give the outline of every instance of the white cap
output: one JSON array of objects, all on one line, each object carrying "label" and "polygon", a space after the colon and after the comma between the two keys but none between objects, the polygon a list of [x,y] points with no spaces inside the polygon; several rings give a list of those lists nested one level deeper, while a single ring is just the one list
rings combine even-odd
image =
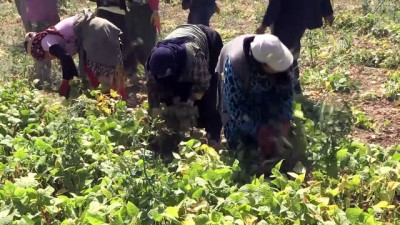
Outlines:
[{"label": "white cap", "polygon": [[263,34],[261,35],[256,35],[251,45],[251,49],[253,56],[258,62],[267,64],[269,66],[277,72],[282,72],[288,69],[292,65],[293,61],[293,56],[289,49],[275,36],[271,34]]}]

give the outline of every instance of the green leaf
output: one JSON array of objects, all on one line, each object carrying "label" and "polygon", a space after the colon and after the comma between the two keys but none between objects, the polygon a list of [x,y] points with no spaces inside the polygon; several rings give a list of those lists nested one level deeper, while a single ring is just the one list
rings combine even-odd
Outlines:
[{"label": "green leaf", "polygon": [[151,210],[150,210],[148,214],[149,218],[150,218],[157,222],[161,222],[163,218],[162,214],[157,210],[159,209],[153,209]]},{"label": "green leaf", "polygon": [[31,220],[33,219],[28,218],[28,216],[24,215],[23,214],[22,219],[25,223],[21,223],[23,224],[30,225],[35,225],[35,221]]},{"label": "green leaf", "polygon": [[89,214],[98,215],[101,217],[105,214],[104,209],[105,211],[106,207],[105,205],[100,203],[96,201],[92,201],[89,206],[88,212]]},{"label": "green leaf", "polygon": [[234,225],[245,225],[244,221],[240,219],[236,219],[238,220],[235,220]]},{"label": "green leaf", "polygon": [[333,221],[325,221],[325,223],[324,221],[322,225],[335,225],[337,224]]},{"label": "green leaf", "polygon": [[346,210],[346,214],[348,218],[351,223],[356,223],[361,222],[363,221],[360,221],[362,213],[363,213],[363,210],[359,208],[349,208]]},{"label": "green leaf", "polygon": [[186,145],[190,148],[197,148],[201,146],[201,142],[195,139],[190,139],[192,140],[187,141]]},{"label": "green leaf", "polygon": [[380,201],[379,203],[374,206],[381,208],[385,208],[390,204],[386,201]]},{"label": "green leaf", "polygon": [[15,125],[21,122],[22,120],[18,118],[14,117],[13,118],[12,116],[8,118],[8,121],[13,125]]},{"label": "green leaf", "polygon": [[44,196],[52,196],[52,195],[55,190],[53,187],[49,186],[48,186],[44,189],[38,189],[38,194],[42,194]]},{"label": "green leaf", "polygon": [[134,204],[132,202],[128,201],[127,205],[126,203],[126,208],[128,215],[132,217],[136,217],[139,213],[140,211],[138,207]]},{"label": "green leaf", "polygon": [[23,159],[27,158],[27,154],[25,150],[23,148],[19,148],[16,152],[15,151],[13,155],[15,159],[16,158],[19,159]]},{"label": "green leaf", "polygon": [[172,152],[174,158],[177,159],[181,159],[181,157],[178,153]]},{"label": "green leaf", "polygon": [[7,210],[1,211],[0,214],[0,224],[3,225],[11,225],[13,221],[13,214],[10,214],[10,210],[8,208]]},{"label": "green leaf", "polygon": [[34,146],[40,151],[45,151],[52,148],[51,145],[47,143],[40,138],[37,138],[35,141],[35,142]]},{"label": "green leaf", "polygon": [[209,220],[209,216],[205,214],[200,214],[202,215],[197,215],[194,219],[195,223],[198,224],[207,224]]},{"label": "green leaf", "polygon": [[76,223],[73,219],[69,218],[65,220],[59,225],[75,225]]},{"label": "green leaf", "polygon": [[113,202],[112,204],[107,207],[107,214],[108,214],[118,211],[122,206],[123,205],[119,202]]},{"label": "green leaf", "polygon": [[270,225],[264,220],[260,220],[262,221],[260,221],[255,225]]},{"label": "green leaf", "polygon": [[342,160],[346,159],[348,151],[348,149],[343,149],[339,150],[336,154],[336,157],[338,161],[344,161]]},{"label": "green leaf", "polygon": [[392,160],[399,162],[400,162],[400,153],[396,153],[392,156]]},{"label": "green leaf", "polygon": [[208,183],[207,182],[205,179],[198,177],[196,177],[195,180],[195,184],[201,187],[206,187]]},{"label": "green leaf", "polygon": [[233,193],[228,196],[229,200],[230,199],[235,203],[240,203],[241,199],[242,201],[244,197],[244,194],[239,192],[237,193]]},{"label": "green leaf", "polygon": [[4,174],[6,170],[6,166],[1,162],[0,163],[0,174]]},{"label": "green leaf", "polygon": [[6,196],[7,197],[11,197],[13,194],[16,187],[15,186],[13,183],[7,180],[6,181],[3,187],[4,192]]},{"label": "green leaf", "polygon": [[109,200],[111,200],[113,198],[112,193],[105,188],[103,187],[101,187],[101,191],[104,196]]},{"label": "green leaf", "polygon": [[39,183],[36,179],[36,177],[35,179],[36,173],[28,173],[28,176],[14,179],[16,180],[15,185],[19,187],[28,188],[34,188],[38,187]]},{"label": "green leaf", "polygon": [[21,116],[29,116],[30,114],[30,110],[28,109],[23,109],[25,110],[21,110],[20,113]]},{"label": "green leaf", "polygon": [[357,174],[355,175],[354,175],[352,179],[349,181],[349,185],[353,186],[354,187],[352,188],[357,187],[360,185],[361,181],[361,176]]},{"label": "green leaf", "polygon": [[168,207],[165,209],[165,213],[171,216],[176,219],[179,218],[179,207],[175,206],[176,207]]},{"label": "green leaf", "polygon": [[203,188],[199,188],[192,194],[192,198],[195,199],[197,199],[201,197],[204,191],[204,189]]},{"label": "green leaf", "polygon": [[211,213],[211,219],[212,221],[218,223],[216,222],[220,222],[223,218],[223,214],[219,212],[214,211],[212,212]]},{"label": "green leaf", "polygon": [[105,222],[105,218],[104,220],[103,216],[96,214],[86,214],[85,217],[84,221],[89,223],[91,225],[103,225]]},{"label": "green leaf", "polygon": [[20,187],[16,187],[15,191],[14,192],[13,196],[17,198],[22,198],[26,195],[26,191],[25,188]]}]

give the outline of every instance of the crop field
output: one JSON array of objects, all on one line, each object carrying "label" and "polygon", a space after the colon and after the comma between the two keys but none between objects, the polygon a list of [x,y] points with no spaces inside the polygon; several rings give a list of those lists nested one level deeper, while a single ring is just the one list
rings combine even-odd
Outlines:
[{"label": "crop field", "polygon": [[[126,102],[112,99],[96,90],[90,92],[92,97],[73,92],[74,98],[66,99],[59,97],[56,91],[61,77],[60,66],[54,62],[54,82],[45,85],[44,90],[35,89],[34,60],[25,55],[23,47],[24,31],[13,1],[0,0],[0,225],[105,225],[141,224],[224,225],[287,225],[292,224],[351,225],[400,224],[400,0],[333,0],[335,19],[334,26],[306,32],[302,40],[302,50],[300,58],[301,82],[304,88],[304,97],[297,99],[294,109],[297,124],[304,128],[307,141],[307,155],[311,164],[306,168],[299,164],[291,173],[280,173],[280,162],[271,171],[271,176],[254,177],[245,163],[247,156],[246,149],[233,153],[225,149],[217,151],[194,137],[179,145],[180,150],[170,164],[164,164],[150,149],[150,136],[157,135],[155,127],[163,122],[149,117],[143,76],[139,76],[140,81],[130,87],[131,99]],[[268,1],[254,0],[220,0],[221,13],[212,18],[211,24],[222,36],[225,43],[236,36],[246,33],[253,33],[262,20]],[[180,0],[161,4],[162,38],[178,25],[185,22],[188,13],[180,8]],[[84,7],[95,7],[91,2],[80,0],[65,0],[61,7],[62,17],[74,14]],[[77,90],[80,84],[77,79],[74,84]]]}]

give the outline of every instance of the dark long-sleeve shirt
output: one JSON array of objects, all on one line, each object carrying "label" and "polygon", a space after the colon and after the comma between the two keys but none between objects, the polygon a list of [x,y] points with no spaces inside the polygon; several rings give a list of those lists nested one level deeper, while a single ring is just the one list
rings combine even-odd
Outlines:
[{"label": "dark long-sleeve shirt", "polygon": [[93,0],[91,1],[95,1],[97,5],[97,7],[101,7],[116,6],[120,8],[121,9],[126,10],[127,6],[126,5],[126,1],[124,0]]},{"label": "dark long-sleeve shirt", "polygon": [[333,14],[332,6],[330,0],[270,0],[269,4],[263,19],[262,24],[264,26],[269,26],[273,25],[284,26],[296,27],[302,29],[313,29],[318,28],[322,26],[322,17],[328,16]]}]

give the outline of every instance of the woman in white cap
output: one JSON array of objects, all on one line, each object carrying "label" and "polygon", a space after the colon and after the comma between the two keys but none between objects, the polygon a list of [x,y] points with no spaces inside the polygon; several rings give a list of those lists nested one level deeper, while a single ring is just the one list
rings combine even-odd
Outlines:
[{"label": "woman in white cap", "polygon": [[224,127],[224,132],[229,148],[237,149],[239,143],[243,143],[246,147],[257,146],[261,151],[261,159],[262,161],[275,156],[277,150],[276,141],[280,135],[288,136],[292,114],[293,92],[293,84],[291,72],[291,68],[293,61],[293,56],[287,47],[286,48],[276,36],[269,34],[261,35],[243,35],[236,38],[225,45],[221,51],[220,57],[216,69],[219,74],[224,74],[222,105],[223,110],[222,115]]},{"label": "woman in white cap", "polygon": [[103,91],[107,92],[111,89],[117,90],[124,100],[125,99],[124,76],[124,72],[122,62],[121,41],[120,43],[121,30],[107,20],[94,16],[94,14],[88,11],[84,11],[74,16],[64,19],[55,25],[41,32],[30,32],[26,34],[24,45],[27,53],[39,61],[49,61],[56,58],[60,60],[63,78],[59,91],[60,95],[68,97],[69,93],[69,82],[74,76],[78,76],[78,71],[72,58],[74,54],[79,53],[79,59],[80,75],[86,74],[92,87],[97,88],[101,83]]}]

